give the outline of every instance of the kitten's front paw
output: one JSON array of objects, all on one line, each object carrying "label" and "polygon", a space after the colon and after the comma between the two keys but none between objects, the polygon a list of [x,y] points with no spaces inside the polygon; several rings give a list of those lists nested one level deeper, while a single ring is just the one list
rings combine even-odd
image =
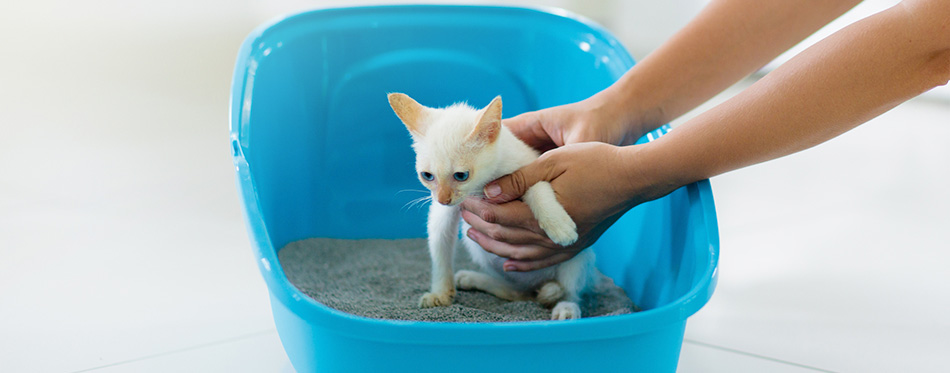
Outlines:
[{"label": "kitten's front paw", "polygon": [[552,320],[568,320],[577,319],[581,317],[581,312],[580,308],[578,304],[574,302],[562,301],[555,306],[552,311]]},{"label": "kitten's front paw", "polygon": [[454,294],[450,293],[425,293],[420,300],[420,308],[443,307],[451,305],[453,301]]},{"label": "kitten's front paw", "polygon": [[550,239],[559,245],[564,246],[568,246],[577,241],[578,237],[576,230],[576,225],[567,213],[553,217],[548,217],[543,219],[539,219],[539,226],[543,229]]}]

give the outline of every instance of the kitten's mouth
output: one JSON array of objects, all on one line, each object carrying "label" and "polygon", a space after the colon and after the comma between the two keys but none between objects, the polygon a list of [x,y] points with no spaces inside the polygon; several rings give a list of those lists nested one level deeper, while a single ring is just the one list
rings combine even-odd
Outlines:
[{"label": "kitten's mouth", "polygon": [[436,198],[434,200],[443,205],[447,206],[452,207],[456,206],[460,204],[467,198],[471,196],[480,197],[484,197],[484,194],[480,193],[475,193],[473,194],[454,197],[446,201]]},{"label": "kitten's mouth", "polygon": [[439,193],[432,193],[432,201],[437,202],[442,205],[452,207],[456,206],[460,204],[466,199],[470,197],[485,198],[482,188],[477,188],[475,192],[473,192],[466,194],[462,191],[458,191],[450,193],[446,193],[447,195],[440,196]]}]

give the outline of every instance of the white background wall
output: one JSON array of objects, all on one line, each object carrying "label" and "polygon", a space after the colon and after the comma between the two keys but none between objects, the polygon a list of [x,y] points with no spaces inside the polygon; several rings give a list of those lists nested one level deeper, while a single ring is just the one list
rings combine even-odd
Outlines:
[{"label": "white background wall", "polygon": [[[88,0],[84,1],[52,0],[48,1],[5,1],[0,4],[0,30],[6,35],[17,35],[18,31],[29,30],[39,24],[47,26],[43,32],[68,32],[72,29],[99,29],[119,33],[132,29],[152,28],[185,29],[193,28],[208,29],[220,24],[232,27],[237,19],[245,20],[249,28],[278,16],[306,9],[362,5],[407,3],[399,0],[256,0],[234,1],[212,0],[125,1],[121,0]],[[681,0],[659,1],[637,0],[527,0],[502,1],[498,0],[446,1],[420,0],[416,3],[454,3],[493,4],[564,8],[592,19],[608,28],[623,42],[636,59],[642,59],[684,25],[706,4],[709,0]],[[864,2],[802,43],[781,56],[763,71],[769,71],[804,49],[848,24],[896,4],[899,0],[865,0]],[[950,88],[944,87],[933,90],[928,96],[950,102]],[[21,15],[36,15],[36,18],[25,18]]]},{"label": "white background wall", "polygon": [[[276,335],[263,281],[253,260],[236,193],[227,134],[228,94],[237,50],[245,36],[257,25],[281,14],[310,8],[362,4],[358,1],[200,0],[133,1],[121,0],[0,0],[0,372],[266,372],[291,371]],[[950,175],[947,170],[948,101],[912,100],[833,141],[797,155],[729,173],[713,179],[722,243],[720,281],[711,303],[691,319],[681,363],[681,372],[811,372],[810,366],[835,371],[884,372],[946,371],[950,346],[950,282],[947,277]],[[703,1],[558,0],[517,2],[525,5],[566,7],[595,19],[614,31],[640,59],[687,21]],[[744,81],[731,89],[731,93],[749,85]],[[866,8],[887,2],[868,0]],[[703,106],[719,103],[728,93]]]}]

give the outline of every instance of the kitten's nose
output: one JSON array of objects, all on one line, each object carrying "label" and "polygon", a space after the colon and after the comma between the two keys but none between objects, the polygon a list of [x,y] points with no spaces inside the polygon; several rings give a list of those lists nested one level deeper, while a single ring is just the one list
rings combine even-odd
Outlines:
[{"label": "kitten's nose", "polygon": [[451,189],[447,188],[439,188],[437,191],[437,198],[438,202],[444,205],[450,205],[452,198],[452,193]]}]

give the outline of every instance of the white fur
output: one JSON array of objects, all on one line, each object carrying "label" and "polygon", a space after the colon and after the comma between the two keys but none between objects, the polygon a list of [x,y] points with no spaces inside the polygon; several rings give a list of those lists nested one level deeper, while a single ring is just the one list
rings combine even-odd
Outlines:
[{"label": "white fur", "polygon": [[[480,111],[463,104],[456,104],[446,108],[437,109],[424,107],[402,94],[390,94],[390,103],[412,134],[418,172],[428,172],[434,175],[434,181],[419,180],[433,192],[428,222],[429,248],[432,264],[431,289],[421,298],[420,307],[446,306],[452,303],[457,285],[460,289],[478,289],[507,300],[534,299],[547,306],[553,306],[552,319],[575,319],[581,317],[578,301],[602,277],[594,266],[594,253],[587,249],[562,264],[530,272],[506,272],[501,268],[505,259],[486,251],[465,235],[462,243],[482,272],[460,271],[452,277],[453,255],[459,236],[460,204],[467,196],[480,195],[487,183],[527,165],[538,157],[538,153],[501,125],[500,97]],[[522,198],[538,220],[541,227],[555,243],[569,245],[577,240],[576,225],[557,200],[550,183],[540,182],[531,187]],[[496,115],[499,131],[493,142],[487,143],[472,140],[471,135],[485,115]],[[451,189],[450,197],[444,205],[439,203],[439,187]],[[452,178],[455,172],[469,172],[469,179],[461,183]],[[461,225],[462,233],[471,227],[463,221]]]}]

